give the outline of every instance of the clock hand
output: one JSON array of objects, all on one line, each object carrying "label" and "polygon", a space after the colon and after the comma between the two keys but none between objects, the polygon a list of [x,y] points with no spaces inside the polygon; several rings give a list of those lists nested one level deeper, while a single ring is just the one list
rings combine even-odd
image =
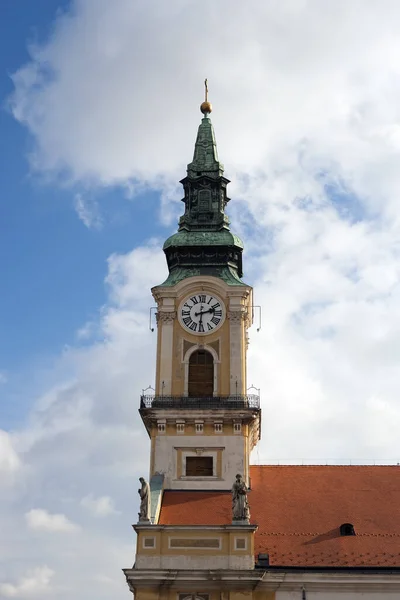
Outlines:
[{"label": "clock hand", "polygon": [[215,311],[215,309],[211,307],[207,310],[193,313],[196,315],[194,316],[197,316],[209,313],[214,313]]},{"label": "clock hand", "polygon": [[214,313],[215,311],[215,309],[211,308],[207,310],[202,312],[203,313],[198,313],[196,314],[201,314]]}]

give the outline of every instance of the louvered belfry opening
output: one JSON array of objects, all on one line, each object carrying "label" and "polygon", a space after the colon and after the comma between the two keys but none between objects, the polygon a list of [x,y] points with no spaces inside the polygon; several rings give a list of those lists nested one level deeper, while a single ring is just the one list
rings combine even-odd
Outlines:
[{"label": "louvered belfry opening", "polygon": [[213,397],[214,381],[214,365],[213,358],[210,352],[202,349],[199,349],[190,356],[189,363],[188,392],[189,397]]}]

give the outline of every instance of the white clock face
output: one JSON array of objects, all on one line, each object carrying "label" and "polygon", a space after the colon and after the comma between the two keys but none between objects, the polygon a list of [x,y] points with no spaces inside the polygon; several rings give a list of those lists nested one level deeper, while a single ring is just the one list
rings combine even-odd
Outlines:
[{"label": "white clock face", "polygon": [[190,332],[196,334],[207,334],[212,332],[219,328],[223,323],[225,319],[225,306],[221,299],[214,295],[212,295],[202,292],[193,294],[184,300],[179,307],[178,316],[181,325]]}]

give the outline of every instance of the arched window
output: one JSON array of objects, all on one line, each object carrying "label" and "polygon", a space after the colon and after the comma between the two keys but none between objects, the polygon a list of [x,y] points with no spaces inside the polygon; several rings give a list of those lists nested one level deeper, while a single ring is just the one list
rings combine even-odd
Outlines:
[{"label": "arched window", "polygon": [[213,397],[214,381],[214,366],[213,357],[210,352],[203,349],[199,349],[191,354],[189,361],[188,386],[188,397]]}]

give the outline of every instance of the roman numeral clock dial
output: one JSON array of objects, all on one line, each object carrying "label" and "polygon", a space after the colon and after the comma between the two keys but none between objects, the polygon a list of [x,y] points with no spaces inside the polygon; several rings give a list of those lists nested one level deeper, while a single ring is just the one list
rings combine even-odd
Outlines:
[{"label": "roman numeral clock dial", "polygon": [[223,301],[216,296],[208,294],[202,292],[193,294],[185,299],[181,304],[178,311],[178,318],[183,328],[192,333],[204,335],[212,332],[219,328],[223,323],[225,319],[225,307]]}]

